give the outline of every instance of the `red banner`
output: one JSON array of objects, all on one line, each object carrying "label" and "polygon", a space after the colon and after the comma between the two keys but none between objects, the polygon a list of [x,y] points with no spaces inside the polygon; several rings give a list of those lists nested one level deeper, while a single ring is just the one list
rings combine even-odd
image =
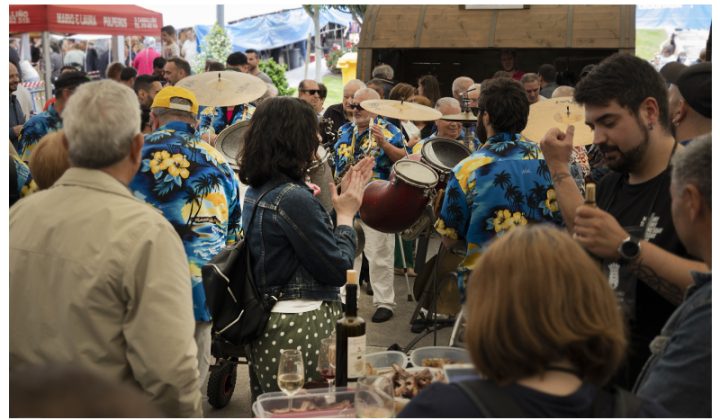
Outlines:
[{"label": "red banner", "polygon": [[162,25],[162,14],[133,5],[10,5],[9,23],[11,33],[39,32],[44,31],[71,34],[83,33],[117,35],[140,35],[159,36]]}]

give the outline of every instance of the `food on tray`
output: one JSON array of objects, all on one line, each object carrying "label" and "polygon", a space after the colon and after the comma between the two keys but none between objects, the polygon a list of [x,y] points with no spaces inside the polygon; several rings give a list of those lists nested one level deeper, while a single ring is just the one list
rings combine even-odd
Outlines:
[{"label": "food on tray", "polygon": [[441,358],[426,358],[422,360],[422,367],[428,367],[441,368],[445,365],[448,365],[458,363],[456,360],[445,358]]},{"label": "food on tray", "polygon": [[426,368],[413,373],[407,371],[394,363],[393,367],[394,371],[392,379],[393,380],[395,397],[414,398],[420,391],[434,381],[444,381],[445,377],[442,371],[432,371]]},{"label": "food on tray", "polygon": [[270,412],[275,415],[294,413],[303,413],[313,411],[337,411],[352,408],[352,403],[347,400],[329,404],[317,403],[310,400],[304,400],[300,406],[300,407],[271,409]]}]

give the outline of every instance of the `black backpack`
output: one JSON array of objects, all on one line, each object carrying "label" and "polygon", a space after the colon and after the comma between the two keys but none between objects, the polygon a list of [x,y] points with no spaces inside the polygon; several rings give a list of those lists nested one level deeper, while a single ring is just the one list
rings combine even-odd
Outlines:
[{"label": "black backpack", "polygon": [[[485,380],[468,380],[454,383],[475,405],[485,418],[524,418],[528,417],[524,410],[516,403],[508,393],[501,389],[493,382]],[[626,418],[637,417],[643,401],[631,393],[618,387],[614,387],[608,390],[600,389],[593,404],[591,416],[596,418],[603,417]]]},{"label": "black backpack", "polygon": [[[249,250],[244,237],[235,244],[222,250],[210,262],[203,266],[201,270],[207,305],[212,317],[213,334],[234,345],[243,345],[251,343],[263,333],[271,312],[272,308],[277,301],[276,297],[260,293],[255,284],[253,277]],[[271,188],[259,196],[247,226],[251,226],[259,203],[263,197]]]}]

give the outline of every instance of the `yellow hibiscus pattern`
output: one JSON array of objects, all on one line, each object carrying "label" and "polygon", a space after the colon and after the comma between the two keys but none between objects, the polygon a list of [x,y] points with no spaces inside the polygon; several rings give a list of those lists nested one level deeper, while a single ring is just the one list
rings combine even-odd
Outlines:
[{"label": "yellow hibiscus pattern", "polygon": [[179,176],[184,179],[188,178],[190,174],[188,169],[190,164],[186,157],[179,153],[171,155],[168,151],[164,150],[153,153],[153,159],[149,162],[151,173],[156,174],[161,171],[167,171],[167,173],[173,177],[177,177]]}]

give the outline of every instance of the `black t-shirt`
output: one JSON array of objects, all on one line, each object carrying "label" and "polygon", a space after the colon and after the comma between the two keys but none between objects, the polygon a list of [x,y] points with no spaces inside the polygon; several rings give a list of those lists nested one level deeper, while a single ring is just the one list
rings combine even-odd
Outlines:
[{"label": "black t-shirt", "polygon": [[[612,171],[602,179],[597,189],[597,203],[598,207],[612,214],[631,235],[649,241],[667,251],[679,256],[689,258],[687,252],[677,236],[672,220],[671,212],[670,181],[670,167],[658,176],[644,183],[632,185],[627,183],[628,175]],[[648,344],[657,335],[676,307],[645,283],[658,281],[657,274],[646,268],[633,270],[613,260],[605,260],[601,263],[610,283],[622,304],[630,323],[631,342],[630,357],[632,376],[629,380],[633,380],[649,355]]]}]

